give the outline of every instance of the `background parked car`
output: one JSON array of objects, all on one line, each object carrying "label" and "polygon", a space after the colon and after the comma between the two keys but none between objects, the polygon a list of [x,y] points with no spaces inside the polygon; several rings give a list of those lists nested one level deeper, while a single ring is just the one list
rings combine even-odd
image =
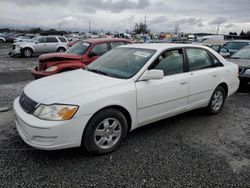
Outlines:
[{"label": "background parked car", "polygon": [[6,42],[6,39],[4,37],[0,37],[0,43],[2,43]]},{"label": "background parked car", "polygon": [[239,67],[239,77],[242,85],[249,85],[250,83],[250,46],[248,46],[240,50],[231,56],[231,57],[230,61],[236,63]]},{"label": "background parked car", "polygon": [[65,37],[61,36],[39,36],[34,38],[29,42],[21,42],[15,43],[14,42],[12,51],[10,52],[9,53],[10,56],[20,55],[26,57],[30,57],[34,54],[40,54],[52,52],[62,52],[66,51],[67,47],[68,40]]},{"label": "background parked car", "polygon": [[90,39],[79,41],[70,48],[64,53],[52,53],[41,55],[39,58],[39,66],[35,67],[35,69],[31,71],[35,78],[39,78],[51,75],[58,73],[81,68],[89,64],[108,51],[118,46],[132,43],[130,40],[117,38],[118,39]]},{"label": "background parked car", "polygon": [[246,46],[250,45],[250,40],[234,40],[230,41],[226,41],[224,46],[228,48],[230,52],[231,56],[232,55],[238,51],[239,50]]}]

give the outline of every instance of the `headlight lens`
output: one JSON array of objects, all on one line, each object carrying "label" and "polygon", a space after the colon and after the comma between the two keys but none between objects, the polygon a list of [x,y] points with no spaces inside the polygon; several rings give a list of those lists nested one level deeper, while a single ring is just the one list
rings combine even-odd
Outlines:
[{"label": "headlight lens", "polygon": [[44,71],[48,72],[52,72],[56,70],[57,70],[58,67],[57,66],[53,66],[48,68]]},{"label": "headlight lens", "polygon": [[49,105],[45,105],[41,104],[35,111],[33,114],[35,116],[40,119],[47,120],[58,120],[56,121],[68,120],[72,118],[78,109],[78,106],[74,105],[63,105],[59,104]]}]

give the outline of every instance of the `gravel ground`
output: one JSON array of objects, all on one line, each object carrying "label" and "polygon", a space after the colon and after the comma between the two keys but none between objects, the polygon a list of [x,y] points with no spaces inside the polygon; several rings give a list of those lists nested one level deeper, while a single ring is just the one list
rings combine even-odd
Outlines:
[{"label": "gravel ground", "polygon": [[[0,112],[0,187],[123,187],[250,187],[250,93],[249,89],[244,89],[227,99],[223,111],[215,116],[208,116],[201,110],[196,110],[148,125],[131,132],[118,150],[105,156],[92,156],[80,148],[55,151],[43,151],[32,148],[25,144],[18,135],[15,127],[12,109],[7,112]],[[35,58],[28,59],[18,58],[12,59],[3,55],[3,51],[0,45],[0,80],[2,72],[9,72],[4,76],[7,81],[0,82],[0,106],[11,106],[15,97],[19,95],[24,85],[28,83],[32,78],[23,78],[28,74],[24,72],[37,63]],[[21,79],[17,79],[11,72],[16,70]],[[3,65],[9,61],[9,66]],[[24,63],[19,65],[19,61]]]}]

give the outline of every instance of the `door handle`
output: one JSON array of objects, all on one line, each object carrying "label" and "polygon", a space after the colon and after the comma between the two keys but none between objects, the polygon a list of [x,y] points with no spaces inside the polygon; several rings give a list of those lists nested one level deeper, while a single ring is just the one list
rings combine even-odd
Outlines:
[{"label": "door handle", "polygon": [[188,83],[186,82],[181,82],[180,85],[184,85]]}]

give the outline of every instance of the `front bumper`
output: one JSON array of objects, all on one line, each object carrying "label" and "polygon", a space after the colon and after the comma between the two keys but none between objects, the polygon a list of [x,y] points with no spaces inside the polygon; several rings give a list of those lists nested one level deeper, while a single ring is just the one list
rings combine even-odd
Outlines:
[{"label": "front bumper", "polygon": [[8,53],[10,56],[16,56],[21,55],[21,49],[19,48],[16,48],[12,50]]},{"label": "front bumper", "polygon": [[24,141],[29,145],[35,148],[47,150],[52,150],[63,149],[67,148],[78,147],[81,145],[82,135],[84,129],[87,123],[91,116],[83,116],[70,119],[72,120],[62,121],[52,121],[42,120],[37,118],[31,114],[25,112],[20,105],[19,100],[19,96],[14,102],[14,110],[16,126],[19,134]]},{"label": "front bumper", "polygon": [[38,67],[34,67],[36,68],[31,71],[33,76],[37,79],[40,78],[52,75],[58,73],[55,71],[51,72],[47,72],[38,70]]}]

